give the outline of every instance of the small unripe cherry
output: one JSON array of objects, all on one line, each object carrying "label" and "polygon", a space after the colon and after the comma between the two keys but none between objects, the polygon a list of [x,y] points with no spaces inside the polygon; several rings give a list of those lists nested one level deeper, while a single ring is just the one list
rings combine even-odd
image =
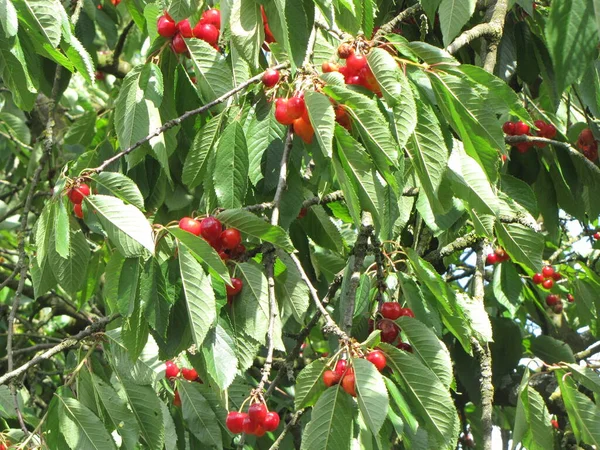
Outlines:
[{"label": "small unripe cherry", "polygon": [[243,431],[244,420],[248,415],[245,413],[234,411],[228,413],[226,420],[226,425],[230,432],[237,434],[242,433]]},{"label": "small unripe cherry", "polygon": [[356,391],[355,376],[353,372],[348,371],[344,377],[342,379],[341,384],[342,382],[342,387],[346,392],[354,397],[356,397]]},{"label": "small unripe cherry", "polygon": [[219,9],[212,8],[202,13],[201,20],[205,23],[210,24],[214,26],[219,30],[221,25],[221,14]]},{"label": "small unripe cherry", "polygon": [[330,387],[335,384],[339,383],[340,379],[340,377],[338,374],[331,370],[326,370],[323,374],[323,380],[324,384],[328,387]]},{"label": "small unripe cherry", "polygon": [[335,63],[328,61],[326,61],[322,63],[322,72],[325,73],[335,72],[339,71],[339,65]]},{"label": "small unripe cherry", "polygon": [[173,38],[171,43],[171,47],[174,52],[178,54],[181,54],[187,52],[187,46],[184,39],[181,35],[182,34],[177,33]]},{"label": "small unripe cherry", "polygon": [[272,87],[276,85],[280,78],[280,76],[279,71],[269,68],[264,73],[262,79],[262,83],[267,87]]},{"label": "small unripe cherry", "polygon": [[338,55],[339,58],[343,59],[347,59],[350,55],[354,54],[354,51],[350,44],[346,43],[344,43],[339,46],[337,51]]},{"label": "small unripe cherry", "polygon": [[193,37],[193,33],[191,25],[188,18],[183,20],[177,23],[177,28],[180,34],[185,38],[191,38]]},{"label": "small unripe cherry", "polygon": [[401,315],[401,309],[402,309],[400,304],[396,302],[385,302],[381,305],[381,309],[380,311],[383,317],[387,319],[394,320],[398,319]]},{"label": "small unripe cherry", "polygon": [[544,276],[540,273],[536,273],[532,278],[533,283],[536,284],[541,284],[544,280]]},{"label": "small unripe cherry", "polygon": [[374,350],[367,355],[366,359],[375,365],[376,368],[380,371],[381,371],[386,367],[387,363],[385,355],[379,350]]},{"label": "small unripe cherry", "polygon": [[248,415],[251,421],[257,424],[262,424],[267,414],[267,408],[265,404],[261,403],[255,403],[249,406]]},{"label": "small unripe cherry", "polygon": [[167,38],[173,37],[177,31],[177,27],[175,23],[171,20],[165,16],[158,17],[157,26],[157,31],[160,36]]},{"label": "small unripe cherry", "polygon": [[554,268],[551,266],[544,266],[542,270],[542,273],[545,278],[547,278],[552,277],[555,272]]},{"label": "small unripe cherry", "polygon": [[199,236],[200,234],[201,225],[199,221],[189,217],[183,217],[179,222],[179,228],[190,233],[196,235],[194,236]]},{"label": "small unripe cherry", "polygon": [[276,430],[278,427],[280,422],[280,418],[278,413],[273,411],[269,411],[271,412],[267,412],[267,414],[265,418],[262,423],[262,427],[267,431],[271,432]]},{"label": "small unripe cherry", "polygon": [[166,367],[165,372],[165,376],[167,379],[171,379],[176,378],[179,374],[179,369],[177,365],[172,361],[171,362],[170,360],[165,363]]},{"label": "small unripe cherry", "polygon": [[83,215],[82,205],[81,203],[79,204],[75,204],[73,208],[73,209],[75,216],[81,219],[83,219],[84,216]]},{"label": "small unripe cherry", "polygon": [[560,299],[558,295],[554,294],[550,294],[546,297],[545,301],[548,306],[553,306],[559,303]]},{"label": "small unripe cherry", "polygon": [[229,228],[221,232],[220,239],[222,247],[226,249],[231,250],[235,249],[241,242],[241,234],[237,229],[233,228]]},{"label": "small unripe cherry", "polygon": [[197,38],[203,40],[209,44],[213,45],[217,43],[219,38],[219,31],[214,25],[200,22],[194,27],[193,31],[193,35]]},{"label": "small unripe cherry", "polygon": [[514,131],[515,135],[524,135],[530,132],[530,128],[528,125],[521,121],[519,121],[515,123],[515,127]]},{"label": "small unripe cherry", "polygon": [[196,370],[194,368],[188,369],[190,368],[182,368],[181,372],[184,379],[185,379],[189,381],[194,381],[198,378],[198,374]]},{"label": "small unripe cherry", "polygon": [[508,121],[504,123],[502,127],[503,132],[508,135],[514,135],[515,133],[515,123],[513,122]]},{"label": "small unripe cherry", "polygon": [[401,308],[400,313],[400,317],[408,317],[415,318],[414,312],[410,308],[406,307],[405,308]]},{"label": "small unripe cherry", "polygon": [[238,294],[242,290],[243,284],[242,280],[237,278],[232,277],[231,280],[232,286],[227,285],[226,288],[227,295],[232,297]]},{"label": "small unripe cherry", "polygon": [[546,289],[550,289],[552,288],[554,284],[554,280],[551,278],[547,278],[549,279],[545,279],[542,283],[543,288]]},{"label": "small unripe cherry", "polygon": [[70,189],[67,194],[68,197],[73,204],[81,204],[84,198],[90,195],[91,191],[89,185],[82,183]]}]

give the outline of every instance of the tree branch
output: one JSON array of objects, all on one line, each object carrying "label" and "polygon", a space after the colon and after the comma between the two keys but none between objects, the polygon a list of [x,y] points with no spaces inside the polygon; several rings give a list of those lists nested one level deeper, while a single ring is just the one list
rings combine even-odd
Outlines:
[{"label": "tree branch", "polygon": [[300,409],[295,412],[287,423],[282,432],[278,437],[273,444],[268,450],[277,450],[281,444],[286,435],[289,431],[298,421],[303,414],[305,409]]},{"label": "tree branch", "polygon": [[481,37],[488,36],[492,35],[497,32],[496,27],[490,23],[481,23],[466,31],[459,35],[446,49],[447,53],[454,54],[464,46],[470,44],[472,41]]},{"label": "tree branch", "polygon": [[423,11],[420,3],[417,3],[407,8],[400,13],[388,22],[380,27],[373,39],[376,40],[386,34],[392,33],[397,24],[402,21]]}]

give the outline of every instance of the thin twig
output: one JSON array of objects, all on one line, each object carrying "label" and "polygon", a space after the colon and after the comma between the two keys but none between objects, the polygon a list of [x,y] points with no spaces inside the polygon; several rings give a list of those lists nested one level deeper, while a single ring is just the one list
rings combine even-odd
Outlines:
[{"label": "thin twig", "polygon": [[372,40],[376,40],[386,34],[392,33],[397,24],[402,21],[417,14],[422,11],[422,7],[420,3],[417,3],[407,8],[400,13],[388,22],[380,27]]},{"label": "thin twig", "polygon": [[275,441],[272,445],[269,450],[277,450],[281,444],[286,435],[289,431],[298,421],[303,414],[305,409],[300,409],[295,412],[287,423],[282,432]]},{"label": "thin twig", "polygon": [[132,19],[123,30],[118,40],[113,52],[112,61],[112,66],[116,68],[118,67],[120,55],[122,54],[127,36],[134,25],[134,21]]},{"label": "thin twig", "polygon": [[582,360],[588,358],[593,355],[599,353],[600,353],[600,341],[597,341],[586,349],[577,353],[574,355],[576,360]]}]

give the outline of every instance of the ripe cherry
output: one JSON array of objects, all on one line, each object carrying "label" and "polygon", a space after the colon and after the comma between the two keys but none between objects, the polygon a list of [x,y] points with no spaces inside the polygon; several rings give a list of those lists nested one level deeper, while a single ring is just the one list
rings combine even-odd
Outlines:
[{"label": "ripe cherry", "polygon": [[342,388],[349,394],[355,397],[357,396],[356,392],[355,377],[354,372],[349,370],[346,374],[342,379],[341,384],[342,384]]},{"label": "ripe cherry", "polygon": [[177,28],[180,34],[185,38],[191,38],[193,37],[193,33],[191,25],[188,18],[183,20],[177,23]]},{"label": "ripe cherry", "polygon": [[313,139],[314,134],[314,130],[310,122],[301,117],[302,118],[296,119],[293,123],[293,127],[294,133],[298,135],[306,144],[311,144]]},{"label": "ripe cherry", "polygon": [[[101,81],[105,79],[105,75],[104,72],[98,71],[96,71],[95,74],[95,78],[97,81]],[[0,449],[1,450],[1,446]]]},{"label": "ripe cherry", "polygon": [[560,281],[558,280],[562,279],[562,274],[559,272],[554,272],[552,275],[552,279],[555,281]]},{"label": "ripe cherry", "polygon": [[254,432],[255,436],[260,437],[262,437],[266,432],[266,430],[262,424],[259,424],[256,428]]},{"label": "ripe cherry", "polygon": [[288,99],[288,115],[290,118],[297,119],[303,115],[306,110],[305,102],[303,97],[295,96]]},{"label": "ripe cherry", "polygon": [[267,87],[272,87],[276,85],[280,78],[280,75],[278,71],[274,69],[268,68],[264,73],[262,79],[262,83]]},{"label": "ripe cherry", "polygon": [[563,310],[563,305],[562,303],[558,303],[552,307],[553,312],[556,314],[561,314]]},{"label": "ripe cherry", "polygon": [[214,217],[207,217],[200,222],[200,234],[203,238],[209,242],[215,242],[219,240],[221,233],[222,229],[222,225],[220,221]]},{"label": "ripe cherry", "polygon": [[366,359],[375,365],[376,368],[380,371],[381,371],[386,367],[387,363],[385,355],[379,350],[374,350],[367,355]]},{"label": "ripe cherry", "polygon": [[573,303],[575,300],[574,296],[570,293],[566,295],[566,297],[569,303]]},{"label": "ripe cherry", "polygon": [[341,359],[337,361],[334,371],[339,377],[343,376],[346,371],[348,367],[348,361],[345,359]]},{"label": "ripe cherry", "polygon": [[242,280],[237,278],[232,277],[231,280],[232,286],[227,285],[226,287],[227,295],[232,297],[236,295],[242,290],[243,284]]},{"label": "ripe cherry", "polygon": [[231,250],[235,249],[241,242],[241,236],[240,232],[236,229],[232,228],[229,228],[221,232],[220,239],[222,247],[226,249]]},{"label": "ripe cherry", "polygon": [[346,61],[346,65],[350,71],[354,73],[358,73],[362,69],[367,66],[367,59],[365,56],[353,53],[348,57]]},{"label": "ripe cherry", "polygon": [[182,34],[177,33],[173,38],[171,43],[171,47],[174,52],[178,54],[181,54],[187,52],[187,46],[184,39],[181,35]]},{"label": "ripe cherry", "polygon": [[179,228],[192,234],[196,236],[200,236],[201,223],[193,218],[187,217],[183,217],[179,222]]},{"label": "ripe cherry", "polygon": [[545,300],[547,305],[549,306],[553,306],[559,303],[560,301],[560,299],[558,295],[554,294],[549,294],[546,298]]},{"label": "ripe cherry", "polygon": [[79,204],[75,204],[73,208],[73,209],[75,216],[81,219],[83,219],[84,216],[83,215],[82,205],[81,203]]},{"label": "ripe cherry", "polygon": [[384,319],[379,322],[378,327],[381,331],[381,339],[383,342],[390,343],[394,342],[397,337],[399,333],[399,328],[392,322],[388,320]]},{"label": "ripe cherry", "polygon": [[189,381],[194,381],[198,378],[198,374],[196,370],[194,368],[188,369],[190,368],[182,368],[181,372],[184,379],[185,379]]},{"label": "ripe cherry", "polygon": [[90,188],[87,184],[83,183],[68,190],[67,196],[73,204],[81,204],[84,198],[90,195]]},{"label": "ripe cherry", "polygon": [[181,405],[181,399],[178,390],[175,390],[174,394],[173,405],[177,407],[180,407]]},{"label": "ripe cherry", "polygon": [[203,13],[201,19],[204,23],[210,24],[220,30],[221,22],[221,15],[219,9],[211,8],[204,12]]},{"label": "ripe cherry", "polygon": [[491,253],[487,255],[486,260],[486,264],[489,265],[493,265],[497,263],[498,262],[498,258],[496,254],[495,253]]},{"label": "ripe cherry", "polygon": [[415,318],[414,312],[409,308],[407,307],[405,308],[401,308],[400,313],[400,317],[408,317]]},{"label": "ripe cherry", "polygon": [[346,43],[344,43],[339,46],[337,51],[338,55],[338,57],[342,59],[346,59],[353,54],[354,54],[354,51],[350,44]]},{"label": "ripe cherry", "polygon": [[322,63],[322,72],[324,73],[335,72],[339,71],[339,65],[335,63],[328,61],[326,61]]},{"label": "ripe cherry", "polygon": [[248,415],[251,421],[257,424],[262,424],[266,418],[267,412],[267,408],[265,404],[261,403],[255,403],[249,406]]},{"label": "ripe cherry", "polygon": [[256,431],[259,425],[248,416],[250,415],[246,415],[243,420],[243,432],[247,434],[255,434]]},{"label": "ripe cherry", "polygon": [[600,232],[597,232],[593,234],[593,238],[596,240],[600,240]]},{"label": "ripe cherry", "polygon": [[515,135],[524,135],[529,133],[530,129],[528,125],[521,121],[519,121],[515,123],[515,127],[514,131]]},{"label": "ripe cherry", "polygon": [[541,284],[544,280],[544,276],[540,273],[536,273],[532,278],[533,283],[536,284]]},{"label": "ripe cherry", "polygon": [[398,350],[399,349],[410,353],[413,353],[413,349],[411,345],[407,343],[403,342],[402,342],[397,345]]},{"label": "ripe cherry", "polygon": [[396,302],[384,302],[381,307],[381,313],[384,318],[394,320],[398,319],[401,315],[401,309],[402,309],[400,304]]},{"label": "ripe cherry", "polygon": [[340,379],[340,376],[335,372],[331,370],[326,370],[323,374],[323,380],[324,384],[328,387],[330,387],[335,384],[339,383]]},{"label": "ripe cherry", "polygon": [[219,254],[219,256],[224,262],[230,259],[230,255],[224,251],[220,251]]},{"label": "ripe cherry", "polygon": [[305,217],[307,213],[307,208],[302,207],[299,213],[298,214],[297,219],[301,219]]},{"label": "ripe cherry", "polygon": [[552,427],[555,429],[559,429],[559,425],[556,419],[552,419],[551,422]]},{"label": "ripe cherry", "polygon": [[232,411],[228,413],[226,420],[226,425],[230,432],[235,434],[242,433],[244,426],[244,420],[248,414],[235,411]]},{"label": "ripe cherry", "polygon": [[166,367],[165,372],[165,376],[167,379],[171,379],[176,378],[179,374],[179,369],[177,365],[172,361],[171,362],[170,360],[165,363]]},{"label": "ripe cherry", "polygon": [[515,133],[515,123],[513,122],[508,121],[504,123],[502,127],[503,132],[508,135],[514,135]]},{"label": "ripe cherry", "polygon": [[284,98],[277,98],[275,102],[275,117],[278,122],[284,125],[290,125],[295,121],[288,115],[288,100]]},{"label": "ripe cherry", "polygon": [[578,144],[581,145],[587,145],[592,144],[595,140],[594,136],[590,128],[584,128],[580,133],[578,137]]},{"label": "ripe cherry", "polygon": [[177,31],[177,25],[171,20],[165,16],[158,17],[157,26],[157,31],[160,36],[167,38],[173,37]]},{"label": "ripe cherry", "polygon": [[351,85],[363,85],[363,78],[357,75],[352,75],[346,78],[346,84]]},{"label": "ripe cherry", "polygon": [[542,283],[543,288],[546,289],[550,289],[552,288],[554,284],[554,280],[551,278],[547,278],[549,279],[545,279]]},{"label": "ripe cherry", "polygon": [[219,37],[219,30],[213,25],[206,23],[199,22],[194,28],[193,31],[194,36],[199,39],[203,40],[212,45],[217,44]]},{"label": "ripe cherry", "polygon": [[275,431],[278,427],[280,422],[280,418],[278,413],[273,411],[269,411],[271,412],[268,412],[265,418],[262,423],[262,427],[266,430],[264,431],[271,431],[269,432]]},{"label": "ripe cherry", "polygon": [[544,268],[543,266],[542,273],[545,278],[547,278],[552,277],[555,272],[554,268],[551,266],[545,266]]}]

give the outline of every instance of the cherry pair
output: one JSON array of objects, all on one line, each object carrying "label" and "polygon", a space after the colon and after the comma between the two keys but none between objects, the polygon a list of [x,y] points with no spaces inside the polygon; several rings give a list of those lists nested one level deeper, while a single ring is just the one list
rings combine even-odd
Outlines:
[{"label": "cherry pair", "polygon": [[233,411],[229,412],[226,421],[226,426],[231,432],[236,434],[241,433],[252,434],[261,437],[268,431],[275,431],[278,427],[280,422],[280,418],[277,412],[269,411],[264,403],[258,402],[250,405],[248,409],[248,413]]}]

